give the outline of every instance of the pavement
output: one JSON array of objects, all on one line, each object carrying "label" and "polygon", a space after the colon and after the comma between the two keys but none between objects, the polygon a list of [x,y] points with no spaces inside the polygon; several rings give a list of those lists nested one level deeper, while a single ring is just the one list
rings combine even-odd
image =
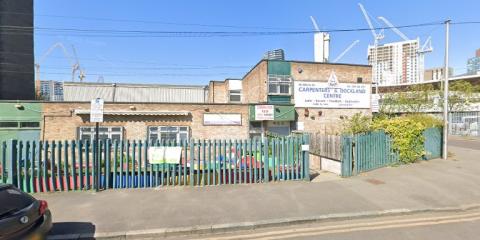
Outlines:
[{"label": "pavement", "polygon": [[[149,189],[108,190],[97,193],[89,192],[80,192],[35,194],[35,198],[47,200],[53,214],[54,226],[49,239],[77,239],[82,237],[111,238],[122,239],[145,236],[159,237],[177,233],[182,234],[247,229],[330,219],[350,219],[366,217],[428,212],[459,211],[480,206],[480,159],[480,141],[458,139],[460,147],[450,144],[451,157],[447,160],[438,159],[394,167],[383,168],[346,179],[322,173],[313,182],[287,182],[263,184],[214,186],[206,187],[176,187]],[[461,141],[475,141],[468,145],[462,144]]]}]

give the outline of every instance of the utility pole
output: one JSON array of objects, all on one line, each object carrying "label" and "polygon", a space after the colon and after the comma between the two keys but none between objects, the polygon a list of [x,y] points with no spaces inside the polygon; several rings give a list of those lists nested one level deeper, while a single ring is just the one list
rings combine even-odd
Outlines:
[{"label": "utility pole", "polygon": [[448,115],[448,108],[449,86],[449,74],[448,70],[449,66],[449,60],[448,62],[449,56],[449,32],[450,24],[451,20],[446,20],[445,23],[445,64],[444,69],[445,67],[444,74],[444,92],[443,115],[443,119],[444,123],[443,130],[443,159],[447,160],[448,150]]}]

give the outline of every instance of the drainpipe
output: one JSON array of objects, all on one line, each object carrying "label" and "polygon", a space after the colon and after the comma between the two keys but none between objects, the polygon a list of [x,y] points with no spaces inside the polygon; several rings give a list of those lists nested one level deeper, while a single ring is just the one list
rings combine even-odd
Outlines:
[{"label": "drainpipe", "polygon": [[215,86],[215,81],[212,81],[212,103],[215,103],[215,87],[214,84]]}]

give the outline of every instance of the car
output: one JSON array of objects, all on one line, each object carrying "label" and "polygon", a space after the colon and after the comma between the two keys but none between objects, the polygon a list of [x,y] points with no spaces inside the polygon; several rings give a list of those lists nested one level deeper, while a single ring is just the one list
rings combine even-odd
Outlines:
[{"label": "car", "polygon": [[42,200],[38,200],[10,184],[0,184],[0,240],[34,240],[45,239],[52,226],[52,216],[46,201]]}]

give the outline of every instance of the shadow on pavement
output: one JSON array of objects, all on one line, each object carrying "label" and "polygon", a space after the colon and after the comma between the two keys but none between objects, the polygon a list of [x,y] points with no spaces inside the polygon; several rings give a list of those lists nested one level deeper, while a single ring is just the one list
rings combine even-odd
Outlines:
[{"label": "shadow on pavement", "polygon": [[81,234],[85,236],[86,237],[91,236],[91,239],[95,239],[93,237],[95,233],[95,225],[90,222],[55,222],[49,234],[50,235],[64,235],[77,234]]}]

